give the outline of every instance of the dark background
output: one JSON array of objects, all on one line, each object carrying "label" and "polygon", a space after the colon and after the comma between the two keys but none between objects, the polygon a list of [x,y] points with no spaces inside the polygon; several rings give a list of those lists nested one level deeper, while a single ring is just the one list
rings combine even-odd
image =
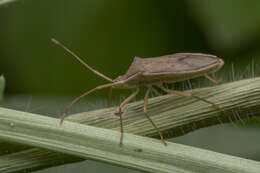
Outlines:
[{"label": "dark background", "polygon": [[106,81],[95,75],[77,62],[60,48],[51,43],[50,38],[56,38],[74,51],[90,65],[99,71],[113,78],[125,73],[135,56],[146,57],[165,55],[178,52],[198,52],[214,54],[224,59],[226,63],[224,70],[226,75],[232,72],[228,66],[232,61],[235,66],[240,66],[235,70],[243,69],[254,60],[258,60],[260,52],[260,2],[256,0],[248,2],[240,0],[236,1],[227,1],[209,2],[205,0],[199,1],[157,1],[145,0],[141,1],[135,0],[123,1],[117,0],[107,1],[103,0],[93,1],[80,0],[75,1],[47,0],[43,1],[23,0],[1,7],[0,12],[0,73],[6,77],[7,83],[6,94],[35,94],[76,95],[99,84],[107,83]]},{"label": "dark background", "polygon": [[[113,79],[125,73],[135,56],[144,57],[151,57],[165,55],[180,52],[197,52],[214,54],[224,59],[225,65],[217,75],[222,77],[224,82],[259,76],[260,38],[260,0],[246,1],[242,0],[230,1],[221,0],[215,1],[202,0],[198,1],[190,0],[177,1],[133,0],[79,0],[75,1],[63,0],[21,0],[0,7],[0,73],[6,77],[6,88],[3,106],[34,112],[58,116],[71,99],[96,86],[108,82],[86,69],[62,49],[51,43],[50,39],[55,38],[63,43],[86,61],[91,66]],[[183,143],[252,159],[260,159],[259,149],[253,143],[258,138],[259,127],[248,124],[241,127],[226,126],[219,128],[210,128],[210,132],[201,130],[178,140]],[[86,110],[93,108],[104,107],[106,100],[108,89],[91,95],[82,102],[80,108],[73,111]],[[132,91],[114,91],[114,102],[118,103],[124,97]],[[251,134],[251,144],[245,143],[242,150],[238,144],[246,140]],[[224,139],[222,133],[232,135]],[[220,140],[212,139],[212,136],[221,138]],[[199,81],[204,80],[198,77]]]}]

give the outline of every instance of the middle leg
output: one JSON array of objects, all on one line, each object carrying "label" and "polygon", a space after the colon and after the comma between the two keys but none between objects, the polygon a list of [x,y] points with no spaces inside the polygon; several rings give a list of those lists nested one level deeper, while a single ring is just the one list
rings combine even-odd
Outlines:
[{"label": "middle leg", "polygon": [[167,143],[166,143],[160,130],[159,129],[148,115],[147,112],[148,112],[147,110],[148,100],[149,94],[152,89],[152,88],[153,87],[149,86],[145,94],[144,101],[144,105],[143,110],[144,114],[146,117],[151,123],[155,129],[156,129],[160,136],[161,140],[166,147],[167,145]]}]

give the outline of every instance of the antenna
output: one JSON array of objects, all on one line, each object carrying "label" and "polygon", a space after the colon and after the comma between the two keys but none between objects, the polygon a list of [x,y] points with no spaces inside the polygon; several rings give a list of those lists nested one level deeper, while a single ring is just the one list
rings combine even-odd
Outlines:
[{"label": "antenna", "polygon": [[112,82],[114,81],[110,78],[99,72],[91,67],[85,62],[80,58],[73,52],[66,47],[61,43],[55,39],[53,38],[52,37],[51,41],[65,50],[70,54],[82,64],[87,68],[93,72],[97,75],[111,82]]}]

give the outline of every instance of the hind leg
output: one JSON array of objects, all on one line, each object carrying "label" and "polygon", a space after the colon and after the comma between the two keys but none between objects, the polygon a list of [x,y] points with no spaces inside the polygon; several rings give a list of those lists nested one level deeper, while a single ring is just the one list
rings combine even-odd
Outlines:
[{"label": "hind leg", "polygon": [[215,108],[220,111],[223,111],[223,109],[219,106],[214,103],[207,100],[203,98],[196,96],[195,96],[190,93],[181,91],[171,90],[166,88],[162,85],[158,85],[158,87],[162,89],[164,91],[170,94],[174,94],[186,97],[192,97],[202,101],[206,103],[210,104]]},{"label": "hind leg", "polygon": [[222,82],[222,78],[220,78],[217,80],[216,80],[212,78],[207,74],[205,75],[204,75],[207,79],[216,84],[220,84]]}]

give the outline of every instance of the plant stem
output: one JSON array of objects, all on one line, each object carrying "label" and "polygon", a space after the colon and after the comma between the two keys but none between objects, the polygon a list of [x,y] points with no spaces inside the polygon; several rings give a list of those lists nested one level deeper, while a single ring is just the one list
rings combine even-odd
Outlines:
[{"label": "plant stem", "polygon": [[[253,173],[260,169],[260,162],[245,159],[231,156],[197,148],[169,142],[167,148],[162,144],[160,140],[134,135],[125,133],[123,146],[119,146],[119,141],[120,133],[116,131],[85,125],[81,125],[73,122],[66,122],[60,127],[58,119],[27,113],[1,108],[0,127],[0,138],[3,140],[41,148],[48,150],[76,156],[81,158],[94,160],[147,172],[165,173],[206,172],[209,170],[213,173],[223,172],[224,173],[237,173],[242,172]],[[4,163],[10,163],[9,161]]]},{"label": "plant stem", "polygon": [[[258,114],[260,110],[260,78],[254,78],[225,84],[213,87],[197,89],[189,91],[186,91],[208,100],[222,107],[225,112],[219,112],[210,105],[192,98],[188,98],[172,95],[166,95],[149,99],[148,112],[149,115],[164,134],[166,138],[174,137],[182,135],[200,128],[232,121],[242,121],[242,119],[248,119]],[[27,169],[31,169],[35,170],[66,163],[82,161],[84,157],[74,157],[53,152],[39,149],[24,148],[24,145],[18,148],[15,144],[16,147],[12,146],[6,149],[13,150],[13,153],[3,154],[0,158],[0,168],[1,172],[8,172],[23,171]],[[126,132],[136,134],[154,137],[158,137],[156,130],[151,126],[143,114],[142,109],[143,101],[128,104],[127,110],[124,116],[124,128]],[[112,129],[119,131],[119,117],[115,113],[118,108],[109,108],[86,112],[70,116],[68,120],[105,128]],[[4,110],[0,109],[0,119],[3,114]],[[221,159],[215,160],[213,158],[212,162],[220,162]],[[6,145],[6,143],[0,143],[0,147]],[[69,153],[75,156],[78,154],[73,153]],[[28,113],[27,118],[32,114]],[[240,158],[233,157],[235,160]],[[15,110],[12,114],[16,114]],[[232,171],[228,169],[227,171]],[[244,172],[249,172],[248,170]]]}]

